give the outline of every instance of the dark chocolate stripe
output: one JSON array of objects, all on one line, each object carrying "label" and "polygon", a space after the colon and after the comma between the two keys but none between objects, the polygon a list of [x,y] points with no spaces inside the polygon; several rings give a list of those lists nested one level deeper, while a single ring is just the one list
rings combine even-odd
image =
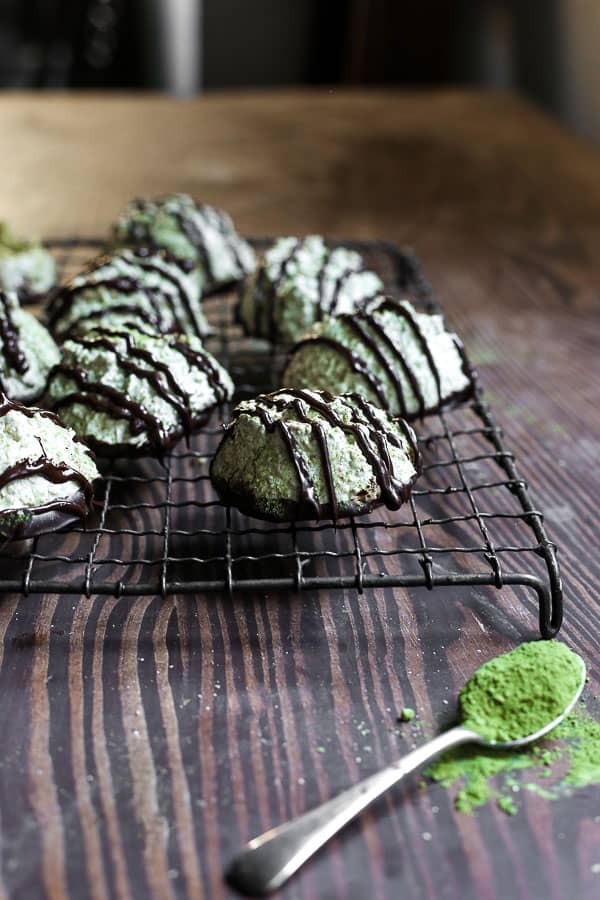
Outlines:
[{"label": "dark chocolate stripe", "polygon": [[[395,417],[392,422],[400,428],[407,443],[410,448],[413,461],[417,470],[420,470],[420,453],[417,441],[416,436],[413,430],[402,417]],[[377,433],[381,427],[381,423],[374,414],[371,406],[363,397],[357,394],[352,394],[353,400],[361,409],[366,418],[370,421]],[[388,438],[395,446],[400,447],[401,445],[392,433],[388,433]]]},{"label": "dark chocolate stripe", "polygon": [[409,308],[402,304],[397,302],[390,298],[388,298],[379,306],[377,311],[381,312],[390,310],[398,314],[408,322],[420,346],[423,353],[427,359],[432,374],[437,385],[439,402],[441,405],[442,400],[441,379],[440,373],[438,369],[427,341],[415,317]]},{"label": "dark chocolate stripe", "polygon": [[217,209],[213,207],[208,207],[203,204],[198,208],[206,215],[210,209],[210,213],[215,218],[217,223],[216,227],[232,254],[241,276],[245,274],[245,269],[239,253],[236,240],[236,236],[221,212]]},{"label": "dark chocolate stripe", "polygon": [[[355,327],[355,323],[359,321],[363,322],[375,331],[379,340],[389,348],[398,364],[404,373],[411,387],[418,404],[419,415],[423,417],[426,407],[426,400],[417,376],[413,371],[404,356],[387,333],[384,326],[372,312],[363,311],[356,316],[345,319],[351,327]],[[402,384],[393,367],[390,367],[389,372],[398,396],[402,417],[408,413]],[[368,346],[373,347],[377,345],[375,341],[369,342],[365,340]],[[380,306],[377,311],[381,310]]]},{"label": "dark chocolate stripe", "polygon": [[469,381],[470,385],[473,385],[477,378],[477,373],[473,368],[467,355],[465,347],[461,339],[455,333],[453,336],[453,342],[459,354],[461,361],[463,374]]},{"label": "dark chocolate stripe", "polygon": [[0,311],[0,340],[2,344],[2,350],[8,366],[21,375],[28,371],[29,364],[20,347],[20,340],[18,330],[13,320],[11,307],[8,298],[4,292],[0,290],[0,304],[2,308]]},{"label": "dark chocolate stripe", "polygon": [[304,346],[307,345],[313,346],[318,344],[329,347],[346,359],[354,372],[363,377],[377,398],[380,405],[384,408],[388,407],[387,396],[383,384],[363,359],[351,348],[344,345],[336,339],[321,335],[317,337],[309,337],[296,344],[294,348],[294,353]]},{"label": "dark chocolate stripe", "polygon": [[320,321],[323,316],[323,292],[325,276],[326,263],[320,266],[317,276],[317,294],[318,298],[317,305],[317,320]]},{"label": "dark chocolate stripe", "polygon": [[[60,498],[40,505],[29,511],[35,516],[53,512],[83,518],[88,514],[91,508],[93,493],[92,483],[80,472],[72,468],[63,462],[55,462],[48,457],[44,455],[35,460],[22,460],[4,470],[0,475],[0,490],[12,482],[35,476],[40,476],[55,484],[61,484],[73,481],[78,485],[79,491],[68,498]],[[0,418],[11,412],[18,412],[32,419],[36,417],[48,419],[66,432],[65,428],[54,413],[35,409],[30,409],[10,400],[0,392]],[[71,437],[72,442],[83,443],[78,437]],[[90,451],[86,448],[87,455],[93,457]],[[45,450],[40,441],[41,450]]]},{"label": "dark chocolate stripe", "polygon": [[284,420],[281,417],[277,422],[277,426],[288,449],[289,455],[296,472],[301,495],[305,504],[311,509],[316,517],[319,518],[320,508],[316,494],[315,487],[310,475],[307,462],[305,458],[299,450],[297,442],[293,433],[289,428]]},{"label": "dark chocolate stripe", "polygon": [[[318,519],[320,516],[320,506],[317,499],[315,487],[310,476],[306,460],[299,450],[298,445],[292,432],[285,421],[281,418],[275,420],[270,417],[268,410],[263,408],[259,405],[252,414],[259,418],[267,431],[272,432],[276,430],[280,433],[283,441],[288,451],[289,457],[295,471],[301,498],[301,505],[306,506]],[[309,422],[301,408],[298,413],[300,421]],[[336,501],[332,499],[332,505]],[[280,408],[275,404],[276,408]]]},{"label": "dark chocolate stripe", "polygon": [[[188,319],[195,333],[198,337],[202,337],[202,332],[199,326],[192,304],[190,296],[184,284],[173,274],[165,270],[155,263],[150,260],[136,259],[135,264],[145,271],[155,272],[161,277],[173,285],[176,289]],[[170,307],[177,330],[184,332],[186,331],[185,323],[182,323],[178,315],[176,305],[173,299],[166,291],[161,294],[168,299]]]},{"label": "dark chocolate stripe", "polygon": [[[95,327],[102,328],[104,320],[111,315],[125,314],[131,317],[131,323],[133,327],[139,328],[136,320],[149,326],[156,332],[162,333],[162,321],[136,304],[121,303],[98,309],[88,315],[85,320],[88,324],[88,330],[91,330],[89,323],[93,322],[97,323]],[[76,334],[81,324],[81,320],[75,320],[65,331],[61,332],[61,340],[66,341]]]},{"label": "dark chocolate stripe", "polygon": [[216,363],[211,354],[204,350],[196,351],[188,345],[182,341],[176,339],[170,341],[170,345],[186,358],[192,367],[199,369],[204,373],[213,391],[218,402],[222,402],[228,399],[228,394],[227,389],[221,379],[221,375]]},{"label": "dark chocolate stripe", "polygon": [[78,285],[66,285],[55,293],[48,307],[48,324],[51,329],[55,328],[57,323],[70,312],[76,296],[80,293],[102,287],[123,295],[142,293],[146,295],[155,313],[160,314],[160,305],[156,290],[148,287],[141,280],[126,276],[118,276],[89,280],[85,281]]},{"label": "dark chocolate stripe", "polygon": [[[385,339],[398,359],[398,355],[393,343],[388,338],[384,331],[372,317],[359,313],[344,319],[344,323],[348,325],[377,358],[387,374],[395,389],[400,408],[400,415],[405,416],[407,409],[403,386],[394,366],[390,362],[380,345],[372,336],[367,329],[367,324],[376,329],[380,340]],[[386,400],[385,406],[389,405]]]},{"label": "dark chocolate stripe", "polygon": [[[19,403],[11,400],[4,394],[0,390],[0,418],[12,411],[22,414],[29,418],[39,417],[48,419],[60,427],[63,431],[67,430],[57,415],[53,412],[36,408],[32,408],[26,407]],[[71,436],[72,440],[79,443],[85,443],[82,439],[77,436]],[[93,455],[90,450],[86,448],[89,455],[93,458]]]},{"label": "dark chocolate stripe", "polygon": [[330,455],[326,435],[323,427],[320,422],[313,420],[312,425],[312,431],[319,447],[325,480],[331,507],[331,517],[334,522],[337,522],[339,510],[334,481]]},{"label": "dark chocolate stripe", "polygon": [[[364,265],[358,268],[359,269],[349,266],[338,276],[335,282],[327,310],[327,315],[335,315],[335,311],[337,310],[338,302],[341,291],[346,281],[354,275],[365,271]],[[321,317],[323,313],[321,310]]]},{"label": "dark chocolate stripe", "polygon": [[[93,492],[92,486],[88,479],[80,472],[73,469],[63,462],[55,463],[45,455],[35,460],[22,460],[0,473],[0,490],[12,482],[36,476],[40,476],[54,484],[62,484],[72,481],[76,482],[81,489],[84,499],[81,504],[75,504],[79,508],[83,507],[83,516],[91,503]],[[43,506],[44,511],[57,508],[64,502],[62,498],[56,501],[51,501]]]},{"label": "dark chocolate stripe", "polygon": [[214,272],[211,263],[210,254],[208,250],[204,236],[201,231],[197,226],[186,214],[183,210],[170,210],[169,214],[173,216],[178,223],[183,233],[198,253],[199,259],[211,282],[215,281]]}]

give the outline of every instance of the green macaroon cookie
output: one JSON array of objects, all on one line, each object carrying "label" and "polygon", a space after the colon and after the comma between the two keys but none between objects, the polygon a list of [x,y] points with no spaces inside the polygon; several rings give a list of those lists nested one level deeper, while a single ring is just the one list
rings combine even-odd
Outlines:
[{"label": "green macaroon cookie", "polygon": [[4,292],[0,290],[0,391],[4,392],[11,400],[27,403],[32,402],[42,395],[45,390],[49,371],[60,361],[60,353],[55,342],[45,327],[32,315],[21,308],[16,293]]},{"label": "green macaroon cookie", "polygon": [[238,317],[248,335],[266,339],[276,344],[289,345],[300,339],[313,325],[324,317],[353,312],[381,293],[384,285],[378,275],[366,269],[362,258],[357,252],[341,247],[329,248],[322,237],[313,235],[303,239],[288,237],[278,239],[262,258],[256,272],[247,281],[239,303]]},{"label": "green macaroon cookie", "polygon": [[32,301],[55,285],[56,281],[56,267],[52,255],[39,241],[24,239],[16,236],[6,222],[0,222],[0,289],[6,291],[16,291],[22,303]]},{"label": "green macaroon cookie", "polygon": [[197,337],[164,335],[124,325],[118,329],[100,328],[65,342],[62,348],[62,362],[51,371],[46,399],[49,406],[99,454],[106,457],[162,455],[181,437],[203,424],[216,406],[230,399],[233,391],[233,384],[227,372],[203,347]]},{"label": "green macaroon cookie", "polygon": [[46,316],[49,327],[59,341],[98,327],[115,327],[126,321],[136,321],[161,333],[174,332],[202,337],[210,331],[202,309],[201,295],[193,265],[171,256],[164,251],[151,251],[145,248],[126,249],[91,261],[85,270],[52,295],[46,307]]},{"label": "green macaroon cookie", "polygon": [[75,437],[74,433],[49,412],[25,407],[10,400],[0,392],[0,544],[10,540],[31,537],[43,531],[53,530],[77,519],[83,518],[91,511],[94,480],[99,476],[93,457],[87,447]]},{"label": "green macaroon cookie", "polygon": [[460,338],[446,329],[442,316],[417,312],[410,302],[383,297],[365,309],[335,318],[329,317],[319,324],[292,350],[282,377],[282,386],[292,388],[314,388],[334,393],[357,392],[395,416],[399,415],[409,420],[424,416],[474,395],[475,374],[469,363]]},{"label": "green macaroon cookie", "polygon": [[116,246],[147,246],[155,248],[163,248],[179,258],[190,260],[196,265],[202,281],[204,293],[208,293],[240,280],[255,269],[255,253],[249,243],[239,236],[229,215],[220,209],[204,204],[196,203],[190,196],[183,194],[174,194],[152,199],[142,199],[132,202],[113,226],[113,239]]},{"label": "green macaroon cookie", "polygon": [[211,465],[212,484],[223,502],[237,507],[245,514],[270,521],[287,521],[344,517],[363,514],[381,505],[395,510],[408,499],[410,488],[420,472],[420,458],[414,433],[404,421],[390,419],[387,414],[356,395],[333,396],[325,392],[282,390],[239,403]]}]

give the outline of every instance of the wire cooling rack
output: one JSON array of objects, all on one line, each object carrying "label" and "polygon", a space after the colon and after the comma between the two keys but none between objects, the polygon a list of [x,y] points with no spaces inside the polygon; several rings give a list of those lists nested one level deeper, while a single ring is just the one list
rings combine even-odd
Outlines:
[{"label": "wire cooling rack", "polygon": [[[472,402],[430,417],[418,427],[425,467],[408,503],[396,512],[378,510],[367,516],[344,521],[275,525],[252,519],[220,503],[210,484],[209,466],[232,407],[221,408],[204,429],[174,449],[162,466],[154,460],[118,463],[106,470],[97,512],[83,525],[0,549],[0,592],[37,593],[132,595],[162,595],[207,592],[260,591],[394,587],[426,588],[511,585],[533,589],[538,600],[540,632],[547,638],[559,631],[562,617],[562,589],[555,548],[545,533],[542,513],[536,509],[480,389]],[[236,299],[232,292],[206,298],[205,310],[216,334],[206,344],[230,371],[239,389],[233,402],[276,387],[280,360],[267,344],[244,337],[234,315]],[[389,291],[408,289],[425,308],[437,307],[432,291],[411,254],[385,242],[344,242],[362,252],[367,265],[380,273]],[[98,239],[52,241],[62,279],[74,274],[100,247]],[[260,247],[267,239],[253,241]]]}]

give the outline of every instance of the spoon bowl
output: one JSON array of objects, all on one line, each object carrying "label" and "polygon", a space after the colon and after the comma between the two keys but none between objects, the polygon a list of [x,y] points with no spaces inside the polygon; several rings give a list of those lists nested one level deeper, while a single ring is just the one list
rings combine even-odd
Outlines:
[{"label": "spoon bowl", "polygon": [[585,662],[579,654],[574,654],[581,663],[582,673],[580,682],[576,692],[567,706],[555,719],[546,724],[537,731],[522,738],[502,742],[488,741],[480,737],[478,743],[487,748],[500,750],[521,748],[526,746],[539,740],[554,730],[573,709],[580,697],[585,685],[587,674]]}]

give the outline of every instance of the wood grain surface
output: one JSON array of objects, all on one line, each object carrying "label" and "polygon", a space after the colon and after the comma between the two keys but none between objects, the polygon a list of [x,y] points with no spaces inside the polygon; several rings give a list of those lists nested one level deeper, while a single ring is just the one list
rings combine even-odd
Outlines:
[{"label": "wood grain surface", "polygon": [[[533,603],[525,593],[484,588],[463,593],[391,590],[317,594],[120,600],[113,598],[1,597],[0,610],[0,898],[226,898],[222,867],[241,843],[394,759],[415,740],[395,719],[403,704],[415,707],[425,736],[446,725],[455,713],[456,690],[480,662],[537,634]],[[177,189],[226,207],[247,234],[321,231],[330,236],[379,237],[413,244],[479,368],[483,383],[559,550],[565,584],[565,638],[590,664],[590,694],[599,693],[598,502],[600,498],[599,325],[600,157],[517,99],[499,94],[286,93],[214,96],[188,103],[148,96],[0,96],[0,214],[22,229],[48,236],[102,232],[130,196]],[[553,803],[528,795],[514,818],[488,807],[471,817],[453,813],[450,792],[438,787],[420,791],[414,783],[388,796],[328,847],[280,895],[288,900],[341,898],[594,898],[600,892],[600,790],[584,789]]]}]

